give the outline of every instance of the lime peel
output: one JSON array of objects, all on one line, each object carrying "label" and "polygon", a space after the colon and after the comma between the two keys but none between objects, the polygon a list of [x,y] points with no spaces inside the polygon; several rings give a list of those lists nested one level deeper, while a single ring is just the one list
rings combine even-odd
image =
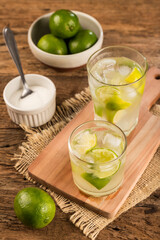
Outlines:
[{"label": "lime peel", "polygon": [[100,190],[104,187],[109,183],[111,179],[110,177],[104,178],[101,179],[95,176],[91,173],[83,173],[81,176],[87,181],[99,190]]},{"label": "lime peel", "polygon": [[118,157],[116,153],[113,151],[109,149],[105,148],[93,148],[90,152],[90,153],[94,159],[95,162],[103,163],[116,159]]},{"label": "lime peel", "polygon": [[113,150],[105,148],[94,148],[87,154],[91,154],[91,155],[93,158],[95,163],[94,166],[94,176],[95,176],[101,179],[108,177],[110,177],[114,175],[119,169],[121,165],[121,163],[120,159],[118,159],[114,161],[112,161],[118,157],[118,156]]},{"label": "lime peel", "polygon": [[129,102],[124,101],[120,96],[120,92],[119,89],[113,87],[107,86],[103,86],[98,88],[97,88],[95,92],[96,96],[100,103],[101,102],[103,106],[104,104],[104,108],[103,114],[102,112],[102,111],[98,114],[102,114],[100,115],[104,114],[106,117],[108,121],[113,122],[115,114],[117,113],[117,111],[126,109],[127,108],[132,104]]},{"label": "lime peel", "polygon": [[[142,76],[142,72],[136,67],[134,67],[134,69],[132,71],[125,80],[127,83],[133,83],[133,86],[136,90],[137,88],[138,93],[142,95],[144,91],[145,84],[145,80],[143,79],[139,81],[138,81],[137,80],[141,78]],[[135,81],[136,81],[137,81],[136,83]]]}]

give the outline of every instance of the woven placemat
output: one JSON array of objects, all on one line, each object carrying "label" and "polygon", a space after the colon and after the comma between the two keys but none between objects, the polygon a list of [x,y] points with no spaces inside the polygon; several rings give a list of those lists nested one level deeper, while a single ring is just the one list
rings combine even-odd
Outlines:
[{"label": "woven placemat", "polygon": [[[97,214],[65,198],[64,197],[53,192],[43,186],[38,184],[38,186],[44,189],[52,195],[56,202],[63,212],[70,214],[70,219],[75,226],[81,229],[86,236],[93,240],[96,238],[100,231],[121,214],[137,204],[139,202],[146,198],[160,186],[160,166],[159,162],[160,158],[160,147],[157,151],[141,178],[122,207],[117,214],[113,219],[108,219]],[[19,148],[18,152],[14,156],[12,160],[16,161],[15,166],[16,170],[21,174],[27,179],[35,184],[37,183],[33,179],[29,177],[28,172],[28,168],[31,163],[56,135],[59,131],[60,132],[65,125],[74,118],[75,114],[79,112],[91,99],[90,93],[88,88],[87,88],[79,94],[76,94],[74,98],[64,101],[61,106],[58,106],[55,114],[52,120],[41,128],[31,129],[25,126],[21,126],[26,132],[27,141],[23,142]],[[152,109],[152,112],[156,115],[160,116],[160,105],[156,104]]]}]

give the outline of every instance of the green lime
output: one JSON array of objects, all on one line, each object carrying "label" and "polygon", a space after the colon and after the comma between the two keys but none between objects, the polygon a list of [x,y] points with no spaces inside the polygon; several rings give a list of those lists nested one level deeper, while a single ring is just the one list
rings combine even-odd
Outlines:
[{"label": "green lime", "polygon": [[72,11],[68,10],[60,9],[62,10],[57,10],[56,12],[51,15],[49,22],[49,26],[51,33],[57,37],[59,37],[65,39],[73,37],[78,31],[80,27],[79,20],[77,16]]},{"label": "green lime", "polygon": [[105,107],[104,114],[104,115],[107,120],[108,121],[112,123],[114,123],[115,116],[117,112],[118,111],[113,111],[106,108]]},{"label": "green lime", "polygon": [[125,78],[125,81],[129,83],[131,83],[139,79],[140,77],[141,79],[142,74],[138,68],[136,67],[134,67],[134,68],[130,74],[129,73],[128,77]]},{"label": "green lime", "polygon": [[101,117],[103,116],[104,107],[100,105],[94,103],[94,110],[97,115]]},{"label": "green lime", "polygon": [[79,31],[76,35],[76,36],[71,39],[70,40],[68,45],[70,53],[73,54],[81,52],[88,49],[89,48],[95,44],[97,40],[97,37],[95,33],[89,30],[83,30]]},{"label": "green lime", "polygon": [[37,47],[46,52],[59,55],[66,55],[67,53],[67,46],[64,40],[56,37],[51,34],[47,34],[43,36],[42,36],[38,42],[37,45]]},{"label": "green lime", "polygon": [[105,104],[104,110],[104,114],[106,117],[108,121],[113,122],[114,117],[117,112],[117,111],[122,110],[127,108],[132,104],[128,102],[127,102],[122,99],[121,99],[120,95],[120,91],[116,88],[108,86],[104,86],[97,88],[95,92],[96,96],[100,103],[101,101],[104,106]]},{"label": "green lime", "polygon": [[85,154],[89,151],[96,146],[97,142],[97,137],[95,133],[91,133],[90,130],[87,130],[83,131],[76,135],[72,144],[73,144],[73,148],[79,153],[81,154]]},{"label": "green lime", "polygon": [[42,228],[48,225],[53,219],[55,215],[55,211],[56,209],[55,204],[52,198],[49,194],[42,190],[38,188],[34,188],[30,187],[29,188],[25,188],[20,191],[19,191],[14,200],[14,209],[17,216],[22,223],[28,226],[35,228]]},{"label": "green lime", "polygon": [[127,78],[124,80],[129,83],[136,82],[135,83],[133,83],[134,88],[136,88],[139,93],[140,94],[142,95],[144,91],[145,84],[145,80],[143,79],[139,80],[141,81],[135,82],[135,81],[141,78],[142,76],[142,72],[136,67],[134,67],[134,68]]},{"label": "green lime", "polygon": [[[119,159],[115,161],[111,162],[110,162],[118,157],[116,153],[110,149],[104,148],[95,148],[90,151],[91,155],[94,159],[95,164],[94,175],[99,178],[103,178],[110,177],[117,172],[120,167],[121,163]],[[104,164],[105,163],[107,164],[104,166],[100,164]]]},{"label": "green lime", "polygon": [[94,174],[90,173],[83,173],[81,176],[87,181],[99,190],[100,190],[104,187],[110,182],[111,178],[112,177],[100,178],[96,177]]},{"label": "green lime", "polygon": [[113,151],[109,149],[105,148],[93,148],[89,153],[91,154],[94,159],[94,162],[103,163],[105,163],[109,161],[113,160],[117,158],[117,154]]},{"label": "green lime", "polygon": [[108,102],[108,99],[111,99],[115,97],[119,97],[117,96],[120,95],[120,91],[116,88],[108,86],[100,86],[102,87],[98,87],[95,91],[96,96],[100,102],[104,103]]},{"label": "green lime", "polygon": [[[81,175],[83,178],[98,189],[100,190],[101,189],[109,183],[113,175],[119,170],[121,163],[121,162],[119,159],[115,161],[111,162],[109,162],[117,158],[117,154],[113,151],[109,149],[103,148],[94,148],[87,154],[91,154],[95,162],[94,172],[92,173],[86,173],[86,172]],[[106,163],[103,167],[102,163],[103,164]]]},{"label": "green lime", "polygon": [[114,97],[109,100],[108,101],[106,104],[106,108],[110,110],[115,111],[122,110],[127,108],[132,104],[130,103],[125,101],[120,98],[121,97],[115,96],[117,97]]}]

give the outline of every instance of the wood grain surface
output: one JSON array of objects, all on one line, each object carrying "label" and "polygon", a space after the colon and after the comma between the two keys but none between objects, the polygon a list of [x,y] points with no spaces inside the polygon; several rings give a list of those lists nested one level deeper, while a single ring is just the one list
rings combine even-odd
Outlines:
[{"label": "wood grain surface", "polygon": [[[66,1],[59,0],[55,1],[47,0],[43,1],[37,0],[0,0],[0,29],[2,30],[5,25],[9,25],[14,32],[23,66],[25,73],[36,73],[44,75],[53,80],[57,89],[57,104],[79,92],[88,85],[87,80],[87,72],[85,66],[77,69],[69,70],[58,70],[47,66],[41,63],[34,57],[29,49],[27,41],[27,32],[30,25],[36,18],[43,14],[63,8],[76,10],[85,12],[95,17],[102,25],[104,32],[104,46],[119,44],[133,47],[140,51],[147,59],[150,66],[160,67],[160,2],[157,0],[134,0],[130,1],[122,0],[80,0],[64,0]],[[13,169],[14,162],[9,161],[20,144],[24,140],[25,136],[24,131],[15,124],[11,122],[8,116],[2,95],[3,90],[8,81],[18,75],[17,71],[6,49],[2,35],[0,30],[0,115],[0,239],[7,240],[16,240],[20,239],[25,240],[44,240],[59,239],[68,240],[72,239],[79,240],[88,240],[69,220],[69,216],[63,213],[58,207],[55,218],[50,225],[43,229],[39,230],[33,230],[26,227],[20,223],[15,215],[13,208],[13,203],[16,193],[24,187],[33,186]],[[99,234],[96,240],[104,240],[108,239],[117,240],[158,240],[160,234],[159,225],[160,209],[159,211],[160,199],[160,190],[157,190],[147,199],[137,205],[122,215]]]}]

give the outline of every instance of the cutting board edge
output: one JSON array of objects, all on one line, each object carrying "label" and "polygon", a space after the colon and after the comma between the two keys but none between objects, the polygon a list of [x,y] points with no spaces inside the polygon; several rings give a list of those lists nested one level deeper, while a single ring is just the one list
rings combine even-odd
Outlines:
[{"label": "cutting board edge", "polygon": [[92,205],[89,204],[70,195],[66,194],[66,192],[64,192],[53,186],[41,179],[29,172],[29,176],[39,183],[40,184],[42,184],[44,186],[49,188],[49,189],[54,191],[54,192],[63,196],[78,204],[79,204],[83,207],[87,207],[87,209],[88,209],[107,218],[109,219],[113,217],[114,217],[113,214],[106,212],[102,211],[102,210],[92,206]]}]

